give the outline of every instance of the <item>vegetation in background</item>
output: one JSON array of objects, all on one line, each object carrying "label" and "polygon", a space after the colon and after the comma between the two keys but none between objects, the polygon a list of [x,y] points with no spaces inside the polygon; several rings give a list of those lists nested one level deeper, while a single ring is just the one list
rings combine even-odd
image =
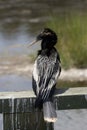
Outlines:
[{"label": "vegetation in background", "polygon": [[58,80],[57,87],[58,89],[58,87],[63,88],[63,87],[67,88],[72,87],[86,87],[87,85],[87,81],[68,81]]},{"label": "vegetation in background", "polygon": [[63,68],[67,69],[72,67],[83,68],[87,68],[87,15],[85,14],[81,14],[75,13],[75,14],[70,13],[68,14],[55,16],[51,16],[51,18],[49,22],[48,21],[47,26],[54,30],[58,35],[58,44],[56,46],[59,51],[61,58],[61,60]]},{"label": "vegetation in background", "polygon": [[37,56],[37,54],[36,53],[32,54],[33,53],[29,54],[29,57],[30,63],[34,63]]}]

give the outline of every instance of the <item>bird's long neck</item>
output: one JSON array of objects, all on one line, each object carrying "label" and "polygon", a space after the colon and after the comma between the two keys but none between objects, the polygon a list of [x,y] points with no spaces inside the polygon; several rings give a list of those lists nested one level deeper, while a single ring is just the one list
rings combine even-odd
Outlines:
[{"label": "bird's long neck", "polygon": [[44,41],[41,42],[41,50],[45,50],[48,49],[47,46],[47,41],[42,40]]},{"label": "bird's long neck", "polygon": [[46,41],[43,40],[41,44],[41,49],[42,50],[38,51],[38,55],[41,54],[41,55],[45,55],[50,56],[51,50],[53,49],[53,45],[52,47],[50,43],[47,42],[49,41],[44,40]]}]

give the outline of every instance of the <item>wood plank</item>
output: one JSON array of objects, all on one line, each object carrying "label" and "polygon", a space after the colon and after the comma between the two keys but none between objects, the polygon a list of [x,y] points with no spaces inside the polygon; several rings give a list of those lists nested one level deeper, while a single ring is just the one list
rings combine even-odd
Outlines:
[{"label": "wood plank", "polygon": [[52,125],[47,124],[43,121],[43,117],[42,119],[43,113],[40,111],[33,111],[35,112],[27,113],[18,113],[12,114],[4,113],[3,119],[4,121],[3,120],[4,125],[3,123],[4,129],[5,130],[53,130],[53,125],[51,124]]},{"label": "wood plank", "polygon": [[56,103],[55,100],[54,101],[55,103],[53,104],[56,104],[56,110],[62,110],[75,109],[87,109],[87,101],[84,95],[76,95],[72,96],[66,96],[62,97],[62,96],[58,98],[56,98]]},{"label": "wood plank", "polygon": [[[39,111],[34,108],[35,96],[33,92],[34,91],[24,91],[20,92],[0,92],[0,113],[3,113],[3,122],[4,130],[29,130],[27,129],[34,130],[53,130],[53,125],[52,123],[50,124],[47,123],[47,125],[43,120],[43,115],[42,111]],[[84,88],[68,88],[70,89],[65,88],[57,89],[55,92],[54,99],[54,103],[56,110],[76,109],[87,108],[87,87],[82,87]]]},{"label": "wood plank", "polygon": [[[4,92],[0,93],[0,113],[17,113],[26,112],[30,112],[35,110],[34,105],[35,100],[35,96],[33,92],[34,91],[23,91],[21,92]],[[61,89],[57,89],[55,93],[54,99],[54,103],[57,111],[59,108],[59,110],[74,109],[78,109],[87,108],[87,87],[82,87],[84,88],[74,88],[64,89],[66,88]]]},{"label": "wood plank", "polygon": [[79,87],[75,88],[62,88],[56,89],[55,96],[68,96],[81,95],[87,95],[87,87]]},{"label": "wood plank", "polygon": [[[78,87],[76,88],[60,88],[56,90],[55,95],[56,96],[63,96],[76,95],[87,95],[87,87]],[[36,96],[34,95],[33,91],[20,91],[18,92],[0,92],[0,99],[9,99],[22,98],[31,98]]]}]

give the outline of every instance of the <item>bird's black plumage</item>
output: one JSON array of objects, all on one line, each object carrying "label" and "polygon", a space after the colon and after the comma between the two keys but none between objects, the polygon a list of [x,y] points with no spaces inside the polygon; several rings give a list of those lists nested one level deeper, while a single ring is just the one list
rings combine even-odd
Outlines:
[{"label": "bird's black plumage", "polygon": [[[40,33],[37,37],[38,40],[42,40],[41,45],[41,50],[38,51],[38,55],[35,62],[34,67],[32,78],[32,83],[33,89],[35,93],[36,97],[35,107],[39,108],[41,109],[42,107],[46,109],[46,108],[46,107],[43,107],[43,105],[46,106],[46,105],[44,104],[49,103],[50,105],[47,105],[47,107],[48,107],[47,110],[49,108],[48,106],[53,106],[50,104],[52,104],[52,99],[54,92],[57,81],[58,76],[59,76],[61,71],[60,58],[59,54],[55,48],[54,46],[57,42],[57,34],[56,36],[55,32],[48,28],[47,28],[45,29],[44,30],[44,31]],[[54,115],[56,114],[52,115],[53,116],[56,116]],[[49,111],[48,113],[50,113]],[[55,117],[51,117],[53,118]]]}]

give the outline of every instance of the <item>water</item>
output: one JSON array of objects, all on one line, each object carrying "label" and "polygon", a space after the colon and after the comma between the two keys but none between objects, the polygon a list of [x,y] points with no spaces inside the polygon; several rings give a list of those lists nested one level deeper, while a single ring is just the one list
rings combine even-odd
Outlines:
[{"label": "water", "polygon": [[[46,26],[46,23],[49,19],[50,21],[50,16],[53,14],[59,14],[64,15],[65,13],[66,12],[73,11],[71,12],[75,11],[79,13],[82,13],[87,11],[87,0],[60,0],[50,0],[50,2],[46,0],[14,0],[10,0],[6,1],[0,0],[0,57],[7,56],[27,54],[33,53],[33,50],[37,49],[39,45],[37,47],[37,45],[31,48],[30,50],[26,48],[21,47],[19,48],[11,48],[12,45],[19,44],[24,44],[31,42],[40,31]],[[55,130],[86,130],[87,128],[87,110],[74,110],[70,111],[58,111],[58,120],[55,124]],[[31,79],[29,79],[25,77],[19,76],[15,74],[10,74],[12,75],[1,75],[0,78],[0,91],[20,91],[27,90],[31,89]],[[3,119],[2,115],[0,115],[0,130],[3,130],[3,125],[2,121]],[[79,86],[78,82],[75,86]],[[63,85],[63,87],[65,83],[62,83],[61,86]],[[71,86],[70,84],[67,86]]]},{"label": "water", "polygon": [[29,79],[25,77],[16,75],[6,75],[4,76],[0,76],[0,92],[9,91],[25,91],[33,89],[31,88],[32,84],[31,86],[31,81],[30,77]]}]

